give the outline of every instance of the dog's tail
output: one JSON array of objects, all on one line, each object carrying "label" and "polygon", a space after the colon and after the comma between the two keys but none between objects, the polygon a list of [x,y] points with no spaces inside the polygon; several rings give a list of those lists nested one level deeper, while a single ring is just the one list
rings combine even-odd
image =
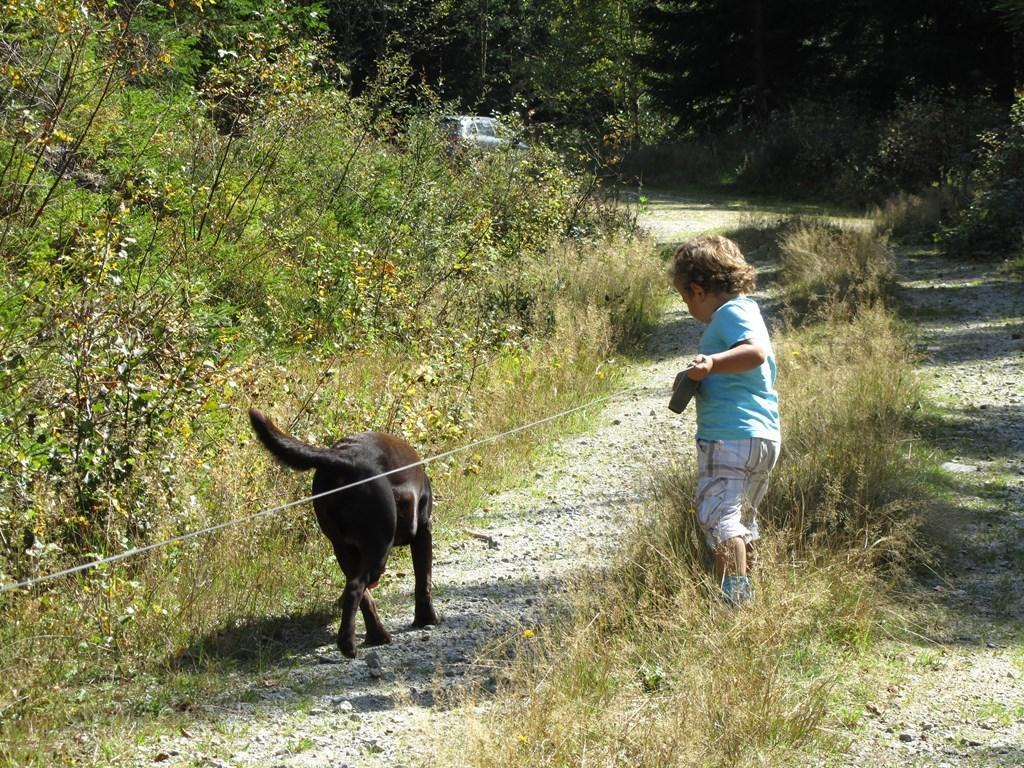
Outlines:
[{"label": "dog's tail", "polygon": [[255,408],[249,408],[249,416],[252,427],[260,441],[277,460],[289,468],[301,471],[322,467],[346,467],[350,464],[332,450],[308,445],[284,433],[268,418]]}]

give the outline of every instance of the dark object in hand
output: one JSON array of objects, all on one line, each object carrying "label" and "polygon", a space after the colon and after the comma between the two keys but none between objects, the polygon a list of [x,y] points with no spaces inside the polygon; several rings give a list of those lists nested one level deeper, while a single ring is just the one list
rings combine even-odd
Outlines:
[{"label": "dark object in hand", "polygon": [[673,393],[669,403],[669,409],[676,413],[682,413],[692,398],[699,388],[700,382],[694,380],[689,377],[686,369],[677,374],[673,387]]}]

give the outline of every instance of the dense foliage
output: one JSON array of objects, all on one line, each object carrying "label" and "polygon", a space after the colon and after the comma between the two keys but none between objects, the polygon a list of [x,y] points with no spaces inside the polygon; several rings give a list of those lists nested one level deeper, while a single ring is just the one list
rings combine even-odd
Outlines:
[{"label": "dense foliage", "polygon": [[[391,426],[426,442],[455,437],[473,413],[471,384],[482,361],[548,334],[556,321],[538,265],[562,237],[589,238],[603,226],[587,178],[573,173],[543,147],[482,155],[453,153],[437,128],[438,103],[432,92],[420,88],[410,109],[408,67],[399,61],[383,66],[358,99],[333,86],[329,55],[296,27],[234,35],[231,49],[208,57],[202,35],[183,43],[188,23],[161,37],[168,12],[185,21],[199,18],[200,6],[169,11],[145,4],[131,12],[55,0],[19,5],[3,25],[3,107],[0,113],[0,249],[5,256],[0,282],[0,530],[0,569],[9,577],[33,572],[43,560],[128,546],[149,540],[160,509],[182,510],[183,444],[218,423],[239,385],[266,361],[302,352],[322,361],[323,368],[362,351],[401,349],[411,376],[451,387],[430,430],[398,421]],[[227,27],[223,8],[209,32],[214,43]],[[355,408],[350,427],[370,422],[369,412]]]},{"label": "dense foliage", "polygon": [[860,108],[887,109],[902,100],[932,89],[966,95],[989,93],[1000,103],[1009,103],[1024,74],[1020,40],[993,4],[968,0],[939,3],[914,1],[894,3],[877,0],[854,0],[825,4],[805,0],[771,3],[760,0],[719,0],[697,3],[685,1],[649,2],[641,15],[655,42],[648,57],[654,91],[674,115],[688,115],[688,124],[730,125],[749,116],[765,120],[774,112],[784,112],[808,101],[824,103],[835,97],[855,101]]},{"label": "dense foliage", "polygon": [[917,237],[948,229],[942,241],[961,254],[994,255],[1019,243],[1019,199],[1013,189],[1014,117],[1008,114],[1024,83],[1024,14],[1018,0],[1001,2],[891,3],[863,0],[827,4],[808,2],[767,3],[762,0],[719,0],[703,3],[665,1],[644,3],[636,15],[648,43],[637,52],[651,93],[668,119],[674,120],[682,145],[642,149],[626,167],[650,183],[702,185],[737,183],[752,191],[830,200],[861,206],[907,195],[926,196],[934,216],[926,226],[920,216],[913,228]]},{"label": "dense foliage", "polygon": [[1024,139],[1024,93],[1023,91],[1010,111],[1010,123],[1005,131],[982,134],[982,147],[979,153],[981,161],[971,177],[973,183],[972,192],[967,208],[941,235],[946,248],[961,255],[980,254],[990,256],[1011,255],[1019,259],[1024,256]]}]

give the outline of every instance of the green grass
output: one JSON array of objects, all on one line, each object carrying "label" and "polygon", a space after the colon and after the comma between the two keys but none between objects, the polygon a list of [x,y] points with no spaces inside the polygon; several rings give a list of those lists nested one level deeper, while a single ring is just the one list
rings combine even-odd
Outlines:
[{"label": "green grass", "polygon": [[862,220],[863,212],[857,209],[832,203],[795,202],[790,198],[779,195],[761,194],[739,191],[726,185],[708,187],[683,181],[673,185],[643,185],[642,192],[649,197],[683,198],[704,205],[740,211],[748,214],[753,218],[778,218],[807,217],[851,219]]}]

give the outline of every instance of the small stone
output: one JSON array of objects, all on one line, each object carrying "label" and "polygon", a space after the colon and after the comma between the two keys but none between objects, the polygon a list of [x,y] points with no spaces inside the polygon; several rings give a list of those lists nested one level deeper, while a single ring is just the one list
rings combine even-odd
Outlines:
[{"label": "small stone", "polygon": [[957,461],[950,461],[942,464],[941,468],[947,471],[955,473],[967,473],[976,472],[980,469],[977,466],[973,465],[964,464]]},{"label": "small stone", "polygon": [[494,537],[482,532],[474,531],[469,531],[469,536],[483,542],[491,549],[496,549],[499,547],[499,543]]},{"label": "small stone", "polygon": [[912,734],[905,732],[899,734],[899,741],[906,743],[913,742],[916,737]]},{"label": "small stone", "polygon": [[375,651],[372,651],[366,655],[365,662],[369,673],[371,677],[377,678],[381,677],[383,670],[383,666],[379,656]]}]

